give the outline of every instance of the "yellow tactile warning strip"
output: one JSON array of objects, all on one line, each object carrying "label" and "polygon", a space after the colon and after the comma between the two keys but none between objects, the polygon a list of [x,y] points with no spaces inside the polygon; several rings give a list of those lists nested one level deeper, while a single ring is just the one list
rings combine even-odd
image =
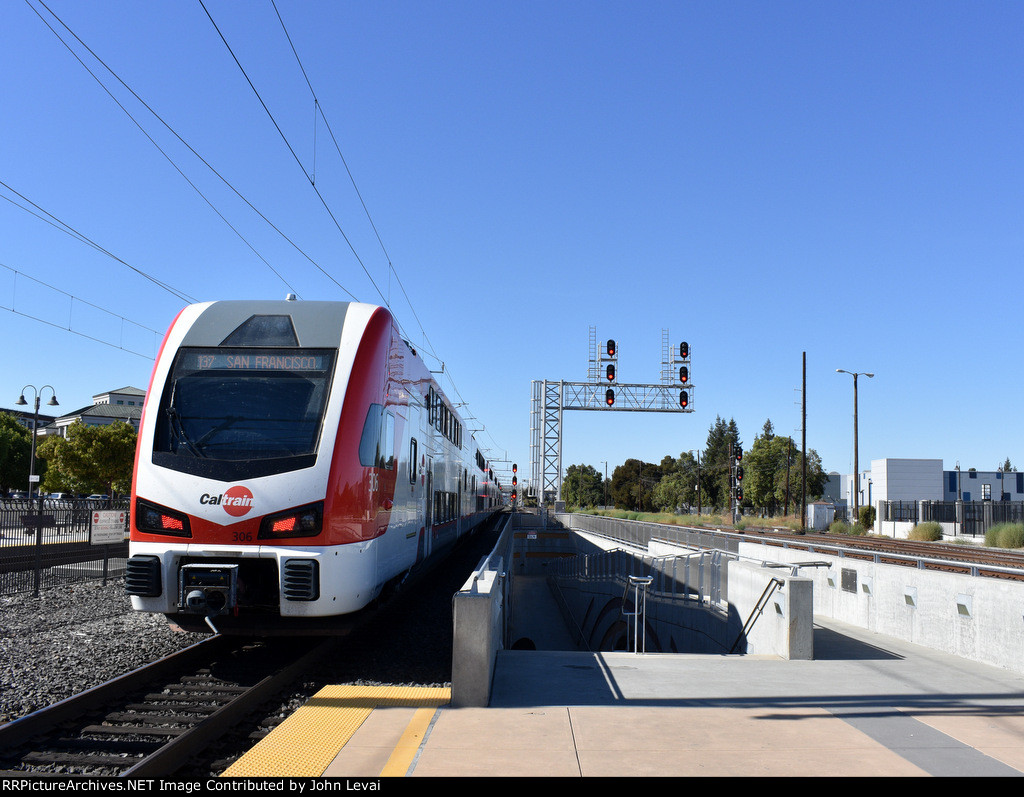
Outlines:
[{"label": "yellow tactile warning strip", "polygon": [[407,707],[425,709],[417,712],[392,755],[383,774],[404,775],[421,741],[434,710],[450,703],[450,688],[408,687],[380,687],[345,685],[326,686],[222,774],[226,777],[319,777],[373,710],[379,707]]}]

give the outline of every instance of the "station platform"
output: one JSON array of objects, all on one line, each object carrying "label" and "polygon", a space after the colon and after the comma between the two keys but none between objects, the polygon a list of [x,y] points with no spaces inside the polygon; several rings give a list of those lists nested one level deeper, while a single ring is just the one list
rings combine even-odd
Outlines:
[{"label": "station platform", "polygon": [[400,688],[328,687],[240,759],[224,775],[274,777],[564,777],[799,776],[891,777],[1018,776],[1024,773],[1024,676],[824,620],[815,623],[815,660],[798,662],[759,656],[592,653],[563,650],[504,650],[497,654],[491,700],[486,708],[453,708],[448,703],[448,690],[404,690]]}]

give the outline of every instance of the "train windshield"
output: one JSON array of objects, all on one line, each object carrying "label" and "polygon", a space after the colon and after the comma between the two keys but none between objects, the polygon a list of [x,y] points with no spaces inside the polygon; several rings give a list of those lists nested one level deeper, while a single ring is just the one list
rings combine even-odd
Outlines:
[{"label": "train windshield", "polygon": [[314,464],[335,360],[331,350],[228,348],[183,348],[178,354],[162,396],[154,443],[154,464],[223,480],[274,473]]}]

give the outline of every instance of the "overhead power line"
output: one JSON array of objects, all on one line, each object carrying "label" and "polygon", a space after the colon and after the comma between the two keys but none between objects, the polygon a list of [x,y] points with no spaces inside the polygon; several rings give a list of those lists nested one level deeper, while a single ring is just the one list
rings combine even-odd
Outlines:
[{"label": "overhead power line", "polygon": [[[325,113],[291,36],[277,7],[275,0],[270,0],[286,38],[313,99],[315,111],[323,121],[334,145],[337,154],[347,173],[369,223],[374,232],[388,265],[389,273],[393,274],[421,333],[424,341],[431,354],[437,361],[442,363],[442,372],[446,374],[453,390],[460,401],[467,404],[450,372],[438,356],[421,320],[416,312],[415,307],[394,265],[376,225],[373,220],[368,207],[357,185],[351,170],[341,150],[339,142]],[[324,201],[322,196],[315,186],[315,180],[300,162],[300,165],[317,194]],[[390,302],[381,294],[371,277],[371,281],[385,303],[390,309]],[[298,158],[292,146],[288,143],[288,148],[297,162]],[[259,99],[259,94],[246,75],[246,79]],[[283,133],[271,115],[272,121],[280,134],[284,137]],[[245,73],[237,59],[232,51],[232,56],[239,67]],[[357,259],[366,272],[366,267],[357,254]],[[497,445],[485,426],[484,430],[491,439]],[[260,97],[261,103],[269,115],[270,113]],[[226,46],[228,46],[226,41],[218,28],[220,35]],[[206,15],[210,16],[208,10]],[[211,16],[211,22],[214,22]]]},{"label": "overhead power line", "polygon": [[306,177],[329,216],[348,246],[357,261],[383,302],[390,307],[386,298],[370,274],[367,268],[328,204],[298,157],[290,143],[245,70],[202,0],[199,0],[200,4],[226,48],[265,111],[301,170]]},{"label": "overhead power line", "polygon": [[276,5],[275,0],[270,0],[293,54],[306,82],[314,101],[315,112],[323,121],[334,145],[339,158],[344,167],[369,223],[376,237],[387,262],[390,273],[394,275],[397,282],[414,317],[426,344],[432,353],[436,354],[432,344],[386,248],[376,225],[373,220],[362,194],[357,185],[351,170],[341,150],[340,145],[328,120],[282,17]]},{"label": "overhead power line", "polygon": [[[145,326],[100,306],[77,297],[57,287],[1,263],[0,267],[14,274],[15,286],[19,277],[29,280],[48,289],[65,296],[69,299],[68,325],[64,326],[15,306],[17,301],[16,290],[12,292],[10,307],[0,302],[0,307],[20,316],[31,319],[55,328],[70,332],[84,338],[151,360],[155,360],[155,354],[146,354],[124,345],[124,325],[129,324],[135,328],[152,334],[154,351],[161,340],[163,333]],[[121,322],[122,336],[122,343],[115,343],[87,333],[73,327],[74,302],[88,306]]]},{"label": "overhead power line", "polygon": [[[187,303],[195,303],[196,299],[174,288],[153,276],[130,264],[101,246],[90,238],[59,219],[14,189],[0,179],[0,185],[49,218],[44,220],[123,265],[174,296]],[[2,197],[23,210],[28,210],[8,197]],[[31,213],[40,218],[39,214]]]},{"label": "overhead power line", "polygon": [[[230,190],[302,256],[352,299],[356,297],[278,227],[186,141],[176,130],[141,97],[58,16],[43,2],[39,0],[40,5],[48,11],[66,31],[144,107],[161,124]],[[221,218],[249,247],[294,293],[299,294],[241,235],[184,174],[148,134],[142,126],[114,96],[66,42],[30,3],[26,0],[34,12],[108,94],[179,173]]]}]

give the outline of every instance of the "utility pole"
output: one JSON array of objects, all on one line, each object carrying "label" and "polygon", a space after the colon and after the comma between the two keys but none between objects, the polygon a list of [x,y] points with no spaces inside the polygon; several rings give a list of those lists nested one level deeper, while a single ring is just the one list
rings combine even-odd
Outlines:
[{"label": "utility pole", "polygon": [[802,395],[802,421],[801,425],[802,441],[802,476],[801,499],[801,531],[806,531],[806,465],[807,461],[806,438],[806,352],[803,352]]}]

